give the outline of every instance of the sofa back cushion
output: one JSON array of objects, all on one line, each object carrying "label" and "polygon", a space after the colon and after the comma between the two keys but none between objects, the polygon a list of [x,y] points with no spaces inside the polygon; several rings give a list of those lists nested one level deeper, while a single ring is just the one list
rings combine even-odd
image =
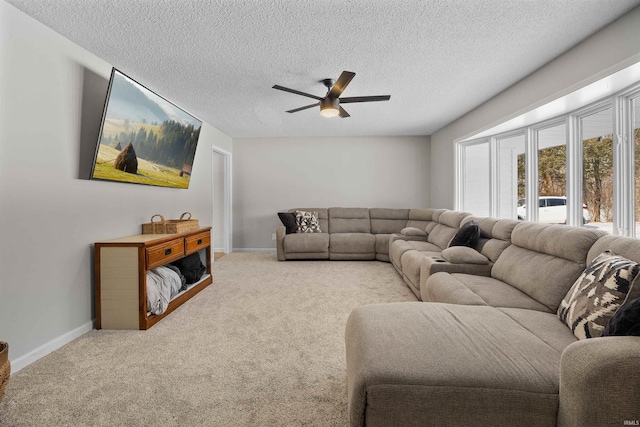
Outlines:
[{"label": "sofa back cushion", "polygon": [[427,225],[433,222],[433,216],[436,211],[443,211],[443,209],[434,209],[427,208],[423,209],[410,209],[409,211],[408,220],[405,227],[411,227],[418,228],[424,231]]},{"label": "sofa back cushion", "polygon": [[504,250],[511,244],[511,235],[514,228],[519,222],[515,220],[501,219],[486,217],[469,216],[463,219],[460,227],[473,220],[480,228],[481,234],[478,243],[474,248],[481,253],[491,261],[495,263]]},{"label": "sofa back cushion", "polygon": [[328,216],[328,208],[295,208],[288,211],[294,213],[297,211],[318,212],[318,219],[320,228],[320,232],[325,233],[329,233]]},{"label": "sofa back cushion", "polygon": [[447,248],[451,240],[457,232],[463,219],[471,215],[466,212],[446,210],[442,211],[434,212],[434,217],[435,223],[427,226],[426,230],[428,233],[428,242],[432,243],[443,249]]},{"label": "sofa back cushion", "polygon": [[494,265],[491,273],[492,277],[503,281],[518,289],[549,308],[551,311],[556,311],[562,299],[585,268],[589,250],[598,239],[606,233],[584,228],[561,225],[553,225],[530,222],[521,222],[516,225],[511,234],[511,245],[504,250]]},{"label": "sofa back cushion", "polygon": [[369,212],[371,224],[371,233],[376,234],[386,234],[399,233],[406,225],[409,218],[409,209],[370,208]]},{"label": "sofa back cushion", "polygon": [[329,208],[329,233],[371,233],[371,228],[369,210],[368,208]]}]

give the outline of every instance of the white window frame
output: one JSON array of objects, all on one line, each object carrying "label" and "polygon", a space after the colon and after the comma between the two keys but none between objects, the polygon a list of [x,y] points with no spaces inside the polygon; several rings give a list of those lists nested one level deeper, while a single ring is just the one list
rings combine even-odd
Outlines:
[{"label": "white window frame", "polygon": [[[525,128],[521,128],[506,132],[490,137],[490,157],[493,161],[493,165],[496,165],[491,170],[490,190],[491,196],[491,216],[498,218],[500,211],[499,213],[500,181],[500,174],[499,167],[501,163],[500,160],[500,142],[503,140],[521,136],[524,136],[525,154],[525,175],[527,172],[527,156],[526,151],[528,136]],[[526,183],[527,181],[525,176],[525,199],[526,197]],[[527,210],[529,204],[527,202]]]},{"label": "white window frame", "polygon": [[[539,197],[539,132],[551,128],[567,123],[567,116],[562,116],[552,119],[543,121],[527,128],[527,132],[525,160],[525,192],[527,199],[537,201]],[[538,203],[527,203],[526,210],[526,215],[529,220],[534,221],[538,221],[539,217],[539,208]],[[567,191],[569,184],[569,163],[567,158],[566,163],[566,169]],[[568,131],[566,134],[565,142],[568,151],[569,144]]]},{"label": "white window frame", "polygon": [[[465,157],[464,150],[467,146],[489,143],[489,184],[489,210],[491,216],[497,217],[499,210],[499,154],[498,145],[500,140],[524,134],[525,142],[525,199],[530,200],[538,200],[538,134],[542,130],[565,123],[566,127],[566,171],[567,225],[582,226],[583,218],[582,208],[583,204],[583,157],[581,119],[607,109],[612,108],[613,161],[613,234],[631,236],[635,237],[635,180],[633,111],[632,104],[633,100],[640,97],[640,81],[622,91],[563,115],[524,127],[493,135],[476,139],[455,142],[455,209],[464,210],[465,203],[464,190]],[[538,221],[538,203],[527,203],[526,212],[528,220]]]},{"label": "white window frame", "polygon": [[[474,140],[461,142],[456,144],[455,157],[455,177],[456,181],[455,190],[455,199],[454,201],[455,209],[460,210],[465,210],[464,203],[465,197],[464,193],[465,189],[464,182],[464,176],[466,163],[466,159],[464,153],[465,149],[472,146],[484,144],[489,144],[489,155],[490,161],[489,170],[492,171],[491,143],[490,138],[481,138]],[[490,192],[489,197],[491,206],[492,191],[491,190],[491,176],[489,177],[490,185]]]},{"label": "white window frame", "polygon": [[[621,227],[619,234],[636,237],[636,228],[635,223],[639,218],[635,217],[636,198],[635,197],[635,159],[633,111],[633,101],[640,98],[640,85],[624,91],[616,98],[616,109],[619,113],[617,125],[620,131],[617,137],[620,141],[621,161],[621,167],[625,170],[622,179],[620,192],[621,200]],[[625,199],[628,203],[622,203]]]}]

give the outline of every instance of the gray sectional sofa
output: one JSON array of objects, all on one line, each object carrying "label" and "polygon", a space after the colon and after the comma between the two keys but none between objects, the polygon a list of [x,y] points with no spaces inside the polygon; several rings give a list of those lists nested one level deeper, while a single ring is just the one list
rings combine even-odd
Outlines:
[{"label": "gray sectional sofa", "polygon": [[[606,250],[640,263],[640,240],[608,235],[598,231],[570,226],[478,219],[486,239],[484,246],[479,248],[493,263],[486,275],[457,272],[430,272],[418,288],[423,302],[362,305],[352,311],[346,326],[346,345],[349,417],[351,426],[447,426],[451,425],[524,426],[603,426],[638,425],[640,421],[640,336],[616,336],[579,339],[555,312],[576,280],[597,256]],[[409,265],[415,270],[416,261],[405,259],[407,251],[399,258],[403,277]],[[630,288],[629,299],[640,296],[640,283]],[[393,263],[395,245],[405,247],[404,243],[393,242],[391,249]]]},{"label": "gray sectional sofa", "polygon": [[314,259],[347,260],[372,260],[389,261],[389,242],[392,234],[399,234],[402,229],[408,227],[418,227],[424,229],[430,220],[434,209],[346,208],[335,207],[331,208],[308,208],[290,209],[289,212],[302,211],[317,212],[321,233],[295,233],[287,234],[284,226],[276,227],[277,254],[278,260]]},{"label": "gray sectional sofa", "polygon": [[[640,336],[611,336],[578,340],[577,329],[585,319],[568,324],[558,313],[569,315],[574,306],[563,308],[568,294],[574,292],[576,279],[583,287],[583,271],[606,250],[640,264],[640,240],[609,235],[585,228],[478,217],[465,212],[436,209],[381,209],[331,208],[302,210],[318,212],[321,233],[285,233],[284,226],[277,229],[278,259],[357,259],[389,261],[422,302],[363,305],[355,309],[348,318],[345,335],[346,345],[349,421],[351,426],[444,426],[465,424],[485,426],[596,426],[640,425]],[[472,221],[478,226],[481,235],[473,247],[448,247],[453,236]],[[640,275],[627,286],[629,301],[640,298]],[[594,301],[607,309],[607,299]]]},{"label": "gray sectional sofa", "polygon": [[[412,239],[407,241],[406,236],[395,236],[390,246],[390,260],[392,264],[418,298],[421,298],[421,288],[430,276],[436,272],[467,273],[484,276],[490,275],[492,267],[500,255],[510,244],[511,233],[518,221],[473,216],[465,212],[449,211],[434,211],[433,220],[426,226],[425,230],[428,234],[425,241]],[[464,247],[448,248],[449,242],[459,229],[471,221],[475,222],[480,230],[480,237],[473,249]]]}]

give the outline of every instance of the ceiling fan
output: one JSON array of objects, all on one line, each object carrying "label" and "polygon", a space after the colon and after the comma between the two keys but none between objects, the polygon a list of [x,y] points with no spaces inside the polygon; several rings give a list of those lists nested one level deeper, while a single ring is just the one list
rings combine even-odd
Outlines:
[{"label": "ceiling fan", "polygon": [[340,96],[354,77],[355,73],[347,71],[343,71],[337,81],[330,79],[324,79],[320,81],[327,87],[327,93],[325,97],[321,97],[281,86],[275,84],[272,88],[284,91],[308,97],[318,100],[319,102],[287,111],[289,113],[293,113],[317,106],[320,106],[320,114],[326,117],[334,117],[338,115],[343,119],[351,116],[344,110],[340,104],[360,102],[386,101],[390,99],[390,95],[376,96],[352,97],[346,97],[340,98]]}]

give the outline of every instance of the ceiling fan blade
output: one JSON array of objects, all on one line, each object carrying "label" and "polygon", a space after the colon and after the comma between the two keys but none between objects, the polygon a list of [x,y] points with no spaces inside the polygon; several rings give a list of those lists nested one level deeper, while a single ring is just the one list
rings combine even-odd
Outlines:
[{"label": "ceiling fan blade", "polygon": [[275,85],[271,88],[275,89],[280,90],[291,93],[312,98],[317,100],[321,100],[324,98],[310,94],[299,91],[292,89],[284,87],[277,85]]},{"label": "ceiling fan blade", "polygon": [[350,114],[340,106],[339,109],[339,115],[341,118],[345,118],[350,117]]},{"label": "ceiling fan blade", "polygon": [[382,101],[387,101],[390,99],[390,95],[386,95],[384,96],[372,96],[356,97],[352,97],[340,98],[339,100],[341,104],[344,103],[365,102]]},{"label": "ceiling fan blade", "polygon": [[314,103],[316,104],[312,104],[298,108],[286,111],[288,113],[293,113],[304,110],[310,108],[314,107],[319,106],[319,103]]},{"label": "ceiling fan blade", "polygon": [[341,94],[346,88],[355,75],[355,73],[347,71],[343,71],[342,73],[336,82],[332,87],[328,95],[331,98],[338,98]]}]

